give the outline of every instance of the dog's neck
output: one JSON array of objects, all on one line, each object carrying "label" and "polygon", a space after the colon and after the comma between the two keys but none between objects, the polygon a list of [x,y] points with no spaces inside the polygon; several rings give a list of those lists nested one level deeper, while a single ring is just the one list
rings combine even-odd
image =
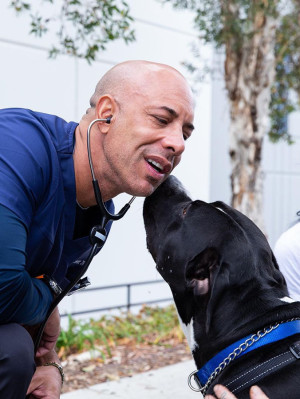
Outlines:
[{"label": "dog's neck", "polygon": [[174,296],[176,306],[180,323],[198,369],[202,367],[207,361],[224,348],[243,337],[256,332],[263,328],[281,321],[285,321],[300,315],[300,302],[288,303],[277,297],[270,299],[270,293],[266,296],[257,297],[250,302],[246,297],[242,301],[240,297],[235,303],[231,298],[222,297],[222,305],[217,307],[216,311],[212,314],[208,326],[204,321],[207,315],[205,313],[205,306],[202,307],[193,303],[191,297],[179,298],[178,295]]}]

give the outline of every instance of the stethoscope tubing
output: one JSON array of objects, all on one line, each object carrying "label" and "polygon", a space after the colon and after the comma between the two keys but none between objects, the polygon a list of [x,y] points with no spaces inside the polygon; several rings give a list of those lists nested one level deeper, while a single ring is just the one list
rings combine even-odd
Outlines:
[{"label": "stethoscope tubing", "polygon": [[99,246],[96,242],[92,247],[87,259],[86,260],[83,267],[72,282],[70,282],[67,286],[53,301],[48,311],[47,315],[45,319],[41,324],[35,337],[34,348],[34,353],[36,353],[39,347],[41,339],[46,323],[56,307],[57,307],[63,298],[67,295],[83,276],[86,272],[90,264],[98,249]]},{"label": "stethoscope tubing", "polygon": [[55,297],[47,313],[45,320],[41,324],[35,337],[34,342],[34,346],[35,354],[38,349],[45,326],[49,318],[54,310],[65,296],[70,292],[83,276],[86,272],[98,250],[104,245],[105,241],[99,242],[100,241],[93,242],[92,237],[92,233],[94,229],[99,230],[106,235],[105,227],[109,221],[113,221],[121,219],[125,215],[135,198],[133,196],[130,201],[124,205],[124,206],[117,214],[113,214],[108,211],[103,201],[99,185],[95,176],[92,159],[90,145],[90,132],[93,125],[97,122],[102,122],[110,123],[110,117],[108,122],[108,119],[96,119],[91,122],[87,130],[87,149],[91,173],[92,175],[92,182],[96,201],[102,216],[102,222],[101,226],[95,226],[92,228],[90,236],[92,244],[91,250],[83,266],[75,277],[57,297]]}]

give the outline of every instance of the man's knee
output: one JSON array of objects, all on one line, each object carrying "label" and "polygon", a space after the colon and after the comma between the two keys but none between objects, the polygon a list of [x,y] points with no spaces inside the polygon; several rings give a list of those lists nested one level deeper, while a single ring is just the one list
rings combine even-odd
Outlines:
[{"label": "man's knee", "polygon": [[23,380],[24,381],[30,381],[35,370],[34,355],[34,347],[32,339],[26,330],[22,326],[12,323],[5,325],[0,325],[0,377],[3,372],[10,378],[11,382]]}]

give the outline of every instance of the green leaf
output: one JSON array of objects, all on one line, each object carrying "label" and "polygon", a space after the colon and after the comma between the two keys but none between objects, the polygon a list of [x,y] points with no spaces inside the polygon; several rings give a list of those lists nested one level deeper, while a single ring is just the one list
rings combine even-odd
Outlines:
[{"label": "green leaf", "polygon": [[[97,57],[100,52],[105,51],[107,45],[110,41],[119,40],[123,40],[126,44],[135,40],[134,32],[130,27],[133,20],[129,7],[126,1],[117,2],[114,0],[91,0],[88,2],[83,2],[79,0],[70,0],[61,2],[60,8],[57,13],[57,7],[53,8],[53,13],[48,12],[50,6],[47,6],[48,15],[43,15],[43,10],[38,4],[32,1],[11,0],[9,4],[19,13],[23,11],[31,10],[31,19],[29,33],[33,34],[37,37],[41,37],[51,31],[56,33],[57,39],[49,51],[49,57],[54,58],[61,54],[67,54],[81,58],[85,58],[91,64]],[[54,4],[54,0],[41,0],[50,4]]]}]

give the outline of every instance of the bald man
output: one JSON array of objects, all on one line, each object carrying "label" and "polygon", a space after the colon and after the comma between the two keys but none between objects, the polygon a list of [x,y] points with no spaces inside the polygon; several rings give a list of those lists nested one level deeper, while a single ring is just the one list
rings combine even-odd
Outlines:
[{"label": "bald man", "polygon": [[[193,130],[193,113],[194,105],[192,93],[183,76],[170,66],[142,61],[130,61],[119,64],[107,72],[98,83],[90,101],[90,106],[79,123],[67,122],[56,116],[36,112],[26,109],[4,109],[0,111],[1,140],[0,145],[0,387],[0,398],[24,398],[26,394],[33,398],[59,398],[63,379],[63,372],[54,349],[59,333],[59,314],[56,308],[47,322],[39,347],[35,355],[30,330],[44,320],[53,301],[60,289],[64,289],[78,272],[90,252],[89,233],[93,226],[101,224],[102,216],[96,204],[87,150],[87,129],[94,120],[103,119],[93,125],[90,136],[91,152],[95,177],[99,183],[101,194],[108,210],[114,212],[113,198],[123,192],[136,196],[148,196],[164,181],[180,161],[185,145]],[[109,223],[106,228],[108,234],[110,227]]]}]

